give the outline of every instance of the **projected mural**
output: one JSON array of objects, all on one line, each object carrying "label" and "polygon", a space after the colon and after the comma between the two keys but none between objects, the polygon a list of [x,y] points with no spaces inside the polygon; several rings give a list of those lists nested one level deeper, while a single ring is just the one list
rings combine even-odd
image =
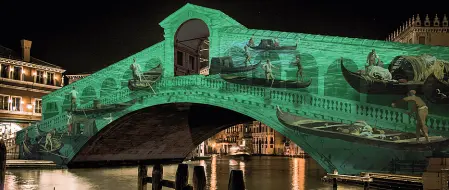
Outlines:
[{"label": "projected mural", "polygon": [[[432,47],[415,44],[401,44],[363,39],[249,29],[219,11],[188,4],[159,24],[164,28],[164,40],[100,71],[50,94],[43,99],[43,121],[18,133],[16,142],[21,143],[21,157],[28,159],[43,159],[55,161],[59,164],[66,164],[75,160],[82,162],[84,157],[77,157],[77,153],[88,151],[82,148],[94,137],[100,136],[107,126],[115,126],[115,120],[155,105],[177,103],[191,103],[211,105],[234,111],[265,123],[296,143],[329,172],[336,170],[343,174],[358,174],[362,172],[389,172],[393,162],[425,162],[427,157],[436,154],[446,155],[449,133],[449,117],[446,112],[449,101],[449,47]],[[117,158],[125,156],[146,159],[160,159],[161,155],[128,151],[127,147],[116,147],[124,154],[111,156]],[[150,145],[163,140],[155,137],[135,146]],[[111,160],[110,156],[96,155],[91,161]],[[159,149],[170,155],[170,148],[158,144]],[[197,131],[183,132],[196,140]],[[153,130],[149,135],[158,130],[150,123],[148,127]],[[128,138],[121,134],[113,134],[118,138]],[[402,167],[400,173],[412,172]],[[424,166],[412,170],[421,172]],[[405,102],[410,103],[412,109],[408,109]],[[133,135],[125,142],[132,142]]]},{"label": "projected mural", "polygon": [[360,93],[377,94],[405,94],[411,90],[415,90],[418,94],[422,94],[424,82],[430,75],[437,76],[439,80],[443,80],[447,73],[449,67],[449,63],[445,61],[439,60],[436,57],[428,55],[412,56],[407,56],[403,55],[395,57],[388,66],[388,69],[384,68],[383,63],[376,54],[375,50],[369,53],[367,60],[368,65],[365,68],[365,70],[360,70],[356,72],[348,70],[344,65],[343,60],[341,63],[342,73],[348,83]]}]

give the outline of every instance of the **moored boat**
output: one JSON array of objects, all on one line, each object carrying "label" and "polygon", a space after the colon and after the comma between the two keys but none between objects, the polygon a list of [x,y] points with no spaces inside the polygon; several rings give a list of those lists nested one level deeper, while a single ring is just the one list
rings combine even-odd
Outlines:
[{"label": "moored boat", "polygon": [[440,80],[434,75],[432,73],[426,80],[423,87],[423,91],[426,98],[426,99],[435,104],[449,104],[449,82],[444,82]]},{"label": "moored boat", "polygon": [[296,44],[293,46],[275,46],[275,45],[272,39],[262,39],[258,46],[251,46],[249,47],[255,50],[261,50],[265,51],[276,50],[296,50],[297,48],[297,44]]},{"label": "moored boat", "polygon": [[415,90],[418,94],[422,93],[421,89],[422,89],[423,82],[414,82],[416,81],[402,82],[404,83],[394,80],[389,80],[391,81],[376,79],[363,74],[350,71],[344,66],[343,62],[341,62],[341,68],[343,76],[350,86],[360,93],[373,94],[399,94],[403,95],[411,90]]},{"label": "moored boat", "polygon": [[449,144],[449,139],[441,136],[429,136],[430,142],[425,142],[425,138],[421,137],[419,142],[416,141],[416,135],[413,133],[403,132],[394,130],[382,129],[382,130],[373,128],[363,122],[358,122],[351,124],[347,124],[335,122],[309,119],[299,116],[284,112],[278,107],[276,113],[278,120],[284,125],[292,130],[307,134],[323,137],[338,139],[352,143],[363,144],[372,146],[397,150],[424,151],[437,151],[444,150]]},{"label": "moored boat", "polygon": [[253,86],[258,86],[276,88],[306,88],[311,85],[312,79],[308,81],[304,81],[276,80],[269,80],[262,78],[249,78],[244,76],[226,75],[220,75],[222,79],[223,79],[228,82],[237,84]]},{"label": "moored boat", "polygon": [[131,90],[146,89],[151,88],[152,90],[152,85],[159,81],[161,79],[163,71],[161,63],[155,67],[146,72],[142,73],[141,78],[140,80],[134,79],[130,79],[128,82],[128,88]]},{"label": "moored boat", "polygon": [[233,61],[232,57],[229,56],[225,57],[220,57],[212,58],[211,62],[211,66],[209,70],[209,74],[211,75],[216,74],[226,74],[243,72],[247,72],[255,69],[262,63],[261,59],[258,63],[254,64],[249,63],[245,66],[238,66],[240,65],[244,65],[246,64],[242,61],[237,63]]},{"label": "moored boat", "polygon": [[131,106],[135,103],[135,100],[133,100],[123,103],[111,104],[105,105],[93,104],[95,105],[91,108],[81,109],[77,109],[69,112],[73,113],[71,114],[80,115],[99,114],[104,114],[111,113],[123,110]]},{"label": "moored boat", "polygon": [[228,157],[230,157],[232,159],[249,160],[251,156],[251,154],[247,147],[243,146],[234,146],[230,148],[230,153],[229,151]]}]

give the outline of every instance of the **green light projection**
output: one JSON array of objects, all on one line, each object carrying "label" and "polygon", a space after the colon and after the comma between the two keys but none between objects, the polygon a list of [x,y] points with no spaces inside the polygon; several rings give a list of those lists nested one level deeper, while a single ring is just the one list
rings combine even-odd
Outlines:
[{"label": "green light projection", "polygon": [[[21,158],[52,160],[60,164],[67,164],[87,141],[92,136],[112,121],[128,113],[150,106],[167,103],[186,102],[207,104],[230,109],[249,116],[266,124],[291,139],[308,153],[329,172],[337,169],[340,173],[355,174],[362,172],[386,172],[392,160],[423,160],[433,152],[428,150],[420,151],[400,150],[357,143],[345,140],[308,134],[289,128],[280,122],[276,116],[276,107],[279,106],[283,111],[311,119],[348,123],[363,120],[375,128],[395,130],[401,132],[415,132],[415,120],[400,109],[390,107],[391,102],[406,96],[386,94],[379,95],[359,93],[349,85],[342,73],[341,60],[346,69],[354,72],[365,69],[368,54],[373,48],[384,62],[388,62],[401,55],[416,56],[424,54],[431,54],[439,60],[449,60],[449,48],[340,37],[248,29],[220,11],[187,4],[160,23],[165,33],[165,40],[48,95],[43,98],[43,121],[18,133],[16,142],[21,144]],[[245,54],[244,48],[252,36],[256,47],[263,40],[279,38],[279,46],[293,46],[297,43],[296,48],[262,50],[255,48],[248,49],[252,59],[249,65],[262,61],[262,66],[268,60],[278,69],[273,69],[274,82],[266,82],[266,72],[261,65],[252,70],[224,75],[216,74],[207,76],[195,75],[174,77],[174,35],[181,24],[192,19],[200,19],[209,26],[210,59],[230,56],[237,67],[244,66]],[[134,58],[145,73],[162,63],[162,79],[150,83],[156,94],[151,89],[141,90],[129,90],[128,83],[133,77],[130,68]],[[427,122],[431,134],[448,136],[449,118],[443,108],[448,105],[434,104],[428,102],[430,113]],[[79,110],[91,110],[100,102],[102,106],[129,103],[139,99],[145,100],[111,111],[100,111],[89,114],[69,115],[71,98],[67,95],[73,85],[80,93],[78,105]],[[311,80],[309,86],[296,83],[297,67],[292,63],[299,54],[305,82]],[[46,140],[47,136],[54,141],[55,147],[49,145]]]}]

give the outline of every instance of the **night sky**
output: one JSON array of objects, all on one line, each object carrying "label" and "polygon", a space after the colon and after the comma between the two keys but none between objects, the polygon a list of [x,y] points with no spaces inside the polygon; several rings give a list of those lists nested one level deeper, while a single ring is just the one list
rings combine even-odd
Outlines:
[{"label": "night sky", "polygon": [[155,4],[150,0],[137,1],[133,0],[119,1],[105,1],[101,3],[97,1],[30,1],[2,0],[0,4],[1,26],[0,45],[7,47],[20,52],[20,39],[27,39],[33,41],[31,52],[32,56],[63,67],[68,71],[64,74],[75,74],[95,71],[114,63],[154,44],[163,40],[163,31],[158,23],[188,2],[194,4],[220,10],[249,28],[339,36],[363,38],[384,40],[387,36],[414,14],[419,13],[423,19],[427,13],[433,18],[436,12],[442,18],[444,10],[449,8],[441,3],[432,3],[424,1],[357,1],[353,0],[341,3],[312,0],[308,1],[294,0],[287,1],[279,0],[274,1],[238,0],[194,0],[190,1],[176,0],[154,0]]}]

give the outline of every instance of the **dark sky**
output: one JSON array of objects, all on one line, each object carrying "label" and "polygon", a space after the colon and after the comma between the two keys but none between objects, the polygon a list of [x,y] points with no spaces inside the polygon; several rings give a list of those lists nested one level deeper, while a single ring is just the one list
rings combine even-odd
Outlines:
[{"label": "dark sky", "polygon": [[144,0],[102,1],[89,1],[85,0],[71,1],[38,1],[2,0],[0,4],[1,26],[0,44],[15,50],[20,51],[20,39],[24,38],[33,41],[31,52],[32,56],[63,67],[68,70],[65,74],[95,71],[114,63],[158,42],[163,39],[163,31],[158,23],[188,2],[198,5],[221,10],[248,28],[272,30],[375,39],[384,39],[395,29],[414,14],[420,13],[423,18],[428,12],[432,19],[437,12],[442,19],[442,15],[447,8],[444,4],[419,1],[414,6],[406,5],[415,1],[354,1],[327,1],[311,0],[307,1],[295,0],[258,1],[254,0],[196,0],[189,1],[179,0]]}]

